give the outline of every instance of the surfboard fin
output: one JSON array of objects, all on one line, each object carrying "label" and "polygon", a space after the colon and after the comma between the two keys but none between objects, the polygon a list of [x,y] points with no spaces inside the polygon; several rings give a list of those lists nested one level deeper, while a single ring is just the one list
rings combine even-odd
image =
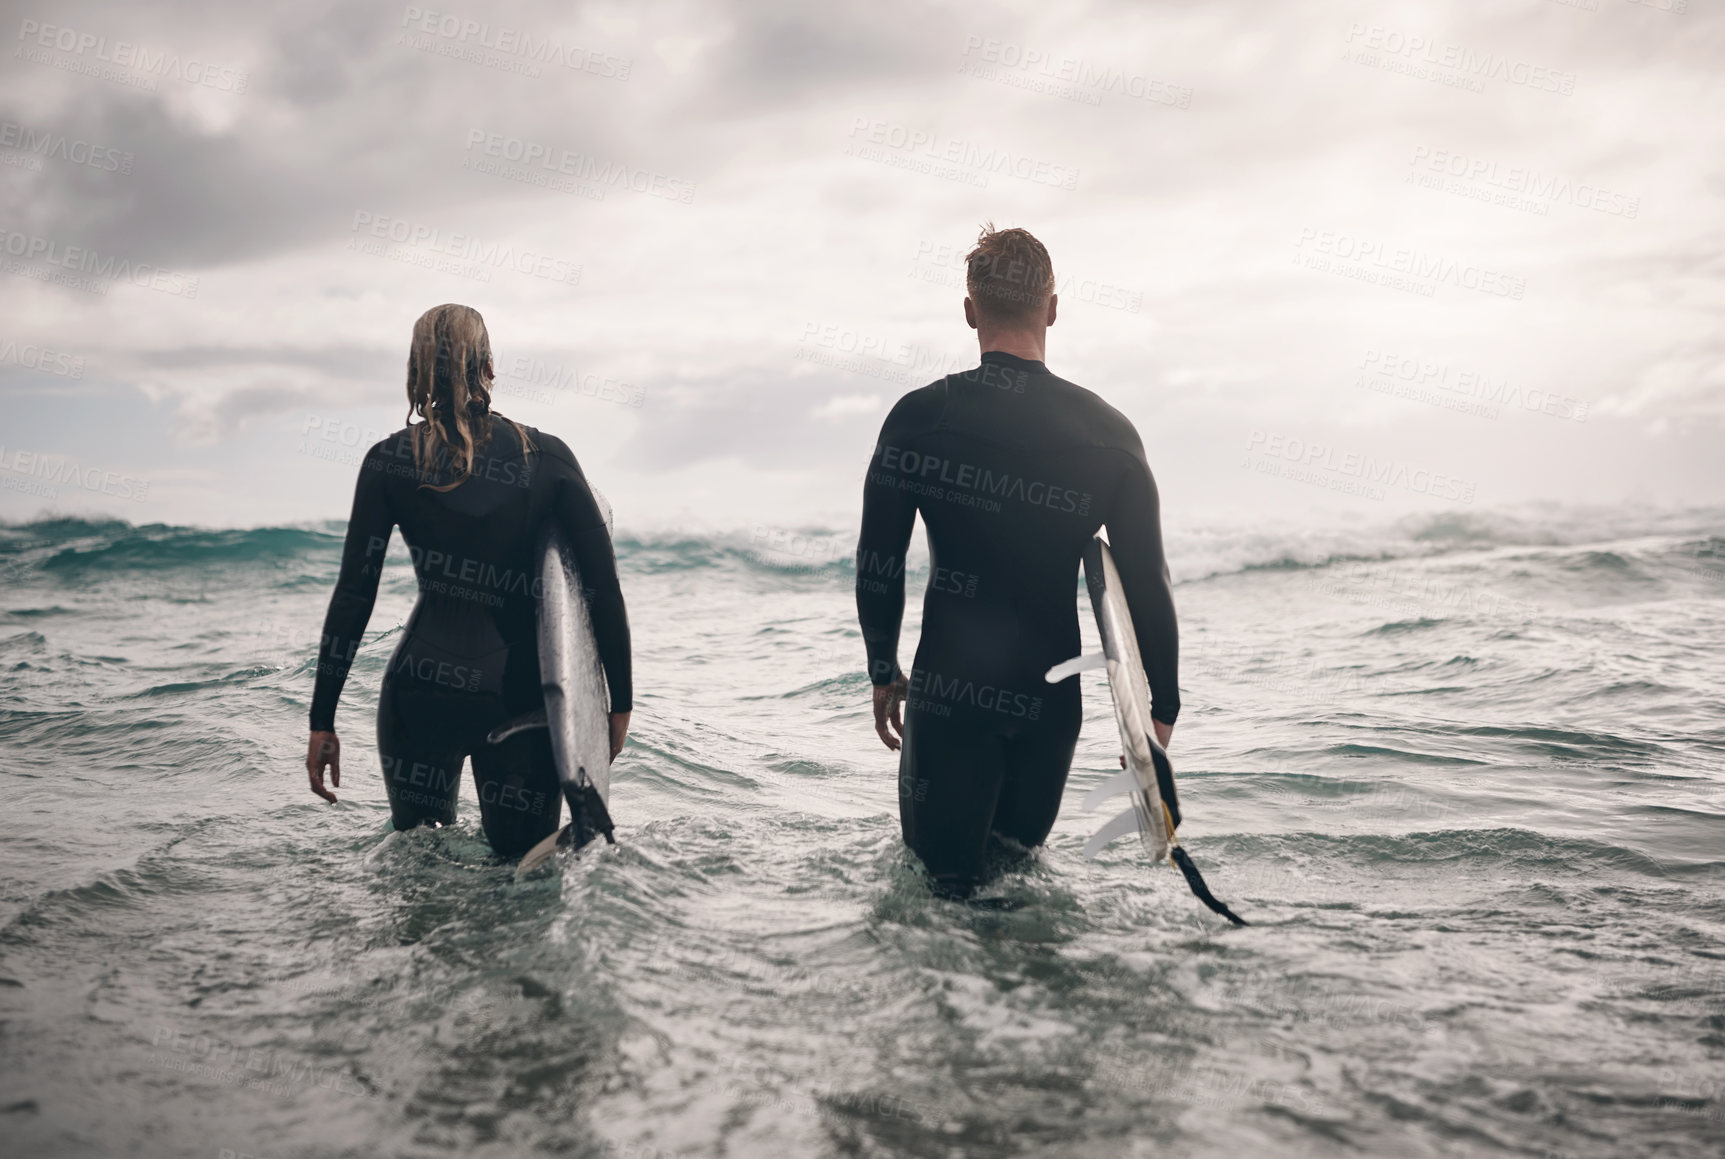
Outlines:
[{"label": "surfboard fin", "polygon": [[[1224,903],[1214,897],[1188,853],[1179,845],[1174,833],[1174,822],[1166,802],[1162,802],[1167,835],[1165,848],[1171,860],[1181,871],[1192,893],[1211,911],[1225,918],[1238,927],[1250,925]],[[1154,848],[1156,835],[1146,830],[1142,806],[1135,797],[1133,807],[1118,814],[1093,835],[1085,844],[1082,854],[1088,859],[1095,859],[1105,846],[1118,838],[1136,832],[1159,861],[1161,854]],[[1130,779],[1129,791],[1138,791],[1135,775],[1129,769],[1092,791],[1086,802],[1103,800],[1121,790],[1116,784],[1124,778]]]},{"label": "surfboard fin", "polygon": [[517,865],[514,876],[518,881],[530,873],[555,853],[563,833],[559,830],[539,842],[526,853]]},{"label": "surfboard fin", "polygon": [[1083,808],[1087,811],[1093,810],[1111,797],[1141,790],[1141,786],[1134,770],[1128,768],[1109,778],[1089,792],[1084,799]]},{"label": "surfboard fin", "polygon": [[535,870],[561,848],[582,848],[596,836],[603,835],[607,843],[615,845],[614,826],[603,798],[589,781],[580,785],[564,784],[564,794],[571,807],[572,821],[531,848],[522,858],[515,871],[515,878],[519,880]]},{"label": "surfboard fin", "polygon": [[546,709],[541,708],[534,711],[512,719],[496,727],[487,734],[487,743],[495,745],[520,732],[549,727]]},{"label": "surfboard fin", "polygon": [[1088,859],[1095,859],[1106,845],[1122,836],[1138,833],[1140,828],[1139,811],[1135,806],[1124,811],[1113,818],[1087,840],[1083,849],[1083,856]]},{"label": "surfboard fin", "polygon": [[1051,684],[1058,683],[1079,673],[1105,667],[1106,655],[1099,652],[1079,656],[1051,667],[1045,674],[1045,681]]}]

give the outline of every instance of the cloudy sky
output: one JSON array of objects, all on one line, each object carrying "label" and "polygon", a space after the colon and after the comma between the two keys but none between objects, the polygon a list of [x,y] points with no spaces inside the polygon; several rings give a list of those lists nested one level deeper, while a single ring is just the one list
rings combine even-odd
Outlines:
[{"label": "cloudy sky", "polygon": [[724,2],[488,5],[131,3],[7,3],[8,51],[0,68],[0,295],[0,518],[96,510],[135,521],[244,525],[345,517],[359,453],[403,420],[406,343],[416,315],[446,300],[472,304],[488,319],[499,367],[498,409],[566,438],[629,529],[844,526],[854,521],[868,448],[893,398],[976,358],[961,312],[962,255],[983,220],[1031,228],[1052,251],[1061,296],[1049,365],[1122,408],[1143,434],[1172,521],[1392,517],[1402,512],[1723,501],[1725,14],[1712,0],[1005,4]]}]

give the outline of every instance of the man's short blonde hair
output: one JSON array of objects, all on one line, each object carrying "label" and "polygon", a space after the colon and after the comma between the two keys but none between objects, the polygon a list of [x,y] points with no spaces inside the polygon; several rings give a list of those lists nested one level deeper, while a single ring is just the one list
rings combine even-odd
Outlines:
[{"label": "man's short blonde hair", "polygon": [[1051,261],[1045,247],[1028,231],[1016,227],[997,231],[990,222],[983,225],[977,243],[967,256],[966,289],[978,311],[992,321],[1009,323],[1028,321],[1045,308],[1054,286]]}]

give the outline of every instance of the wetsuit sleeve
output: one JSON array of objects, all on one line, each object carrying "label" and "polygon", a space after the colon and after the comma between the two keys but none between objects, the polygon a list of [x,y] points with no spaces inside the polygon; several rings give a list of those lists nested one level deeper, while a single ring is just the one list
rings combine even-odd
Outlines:
[{"label": "wetsuit sleeve", "polygon": [[1152,694],[1152,717],[1172,726],[1180,709],[1178,681],[1178,632],[1171,580],[1162,544],[1158,488],[1139,448],[1125,456],[1124,472],[1106,517],[1109,539],[1135,629],[1137,642]]},{"label": "wetsuit sleeve", "polygon": [[394,522],[385,485],[387,462],[380,443],[370,449],[361,464],[336,587],[329,604],[319,646],[317,673],[310,713],[311,731],[333,731],[337,703],[372,611]]},{"label": "wetsuit sleeve", "polygon": [[[547,459],[556,473],[552,510],[570,544],[580,570],[600,659],[605,672],[613,713],[632,712],[632,673],[631,638],[625,602],[621,591],[612,541],[602,513],[576,460],[559,443],[547,447]],[[551,445],[551,437],[540,434],[541,441]]]},{"label": "wetsuit sleeve", "polygon": [[909,491],[900,489],[898,461],[903,449],[895,432],[895,420],[901,404],[883,425],[865,483],[861,529],[856,558],[856,599],[860,626],[867,653],[869,677],[874,685],[891,684],[903,675],[896,658],[904,607],[905,591],[905,561],[915,521],[916,500]]}]

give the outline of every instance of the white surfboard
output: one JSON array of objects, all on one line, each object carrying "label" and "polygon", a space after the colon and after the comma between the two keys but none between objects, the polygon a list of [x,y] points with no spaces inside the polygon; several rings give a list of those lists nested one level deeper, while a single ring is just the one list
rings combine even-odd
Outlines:
[{"label": "white surfboard", "polygon": [[[573,833],[574,821],[529,850],[516,868],[517,877],[527,874],[551,856],[559,846],[600,834],[613,841],[608,809],[610,752],[608,690],[577,562],[565,536],[552,519],[540,537],[536,575],[539,584],[537,636],[545,709],[513,720],[493,731],[488,739],[492,744],[525,729],[547,727],[560,781],[574,818],[582,818],[597,831],[585,835]],[[613,523],[609,505],[595,489],[593,493],[610,531]]]},{"label": "white surfboard", "polygon": [[1180,869],[1193,893],[1207,907],[1240,927],[1248,924],[1212,895],[1191,859],[1180,846],[1175,831],[1181,819],[1172,765],[1153,732],[1150,692],[1127,601],[1110,548],[1100,537],[1094,538],[1084,554],[1085,577],[1103,646],[1103,653],[1077,657],[1050,668],[1045,678],[1055,684],[1082,671],[1106,667],[1126,768],[1091,791],[1085,799],[1085,809],[1093,809],[1114,796],[1127,794],[1131,806],[1107,822],[1085,843],[1083,855],[1093,860],[1112,841],[1135,832],[1153,860],[1169,859]]},{"label": "white surfboard", "polygon": [[1168,761],[1152,731],[1150,692],[1119,575],[1107,543],[1096,537],[1084,554],[1085,573],[1104,651],[1099,655],[1082,656],[1050,668],[1045,678],[1053,684],[1086,670],[1105,666],[1126,764],[1124,771],[1091,791],[1084,803],[1088,810],[1121,793],[1129,797],[1130,807],[1109,821],[1085,843],[1084,856],[1094,859],[1106,845],[1120,837],[1136,832],[1147,853],[1157,862],[1169,857],[1169,843],[1178,805],[1165,812],[1164,797],[1173,798],[1171,766],[1166,773],[1166,790],[1158,778],[1158,756],[1165,767]]}]

